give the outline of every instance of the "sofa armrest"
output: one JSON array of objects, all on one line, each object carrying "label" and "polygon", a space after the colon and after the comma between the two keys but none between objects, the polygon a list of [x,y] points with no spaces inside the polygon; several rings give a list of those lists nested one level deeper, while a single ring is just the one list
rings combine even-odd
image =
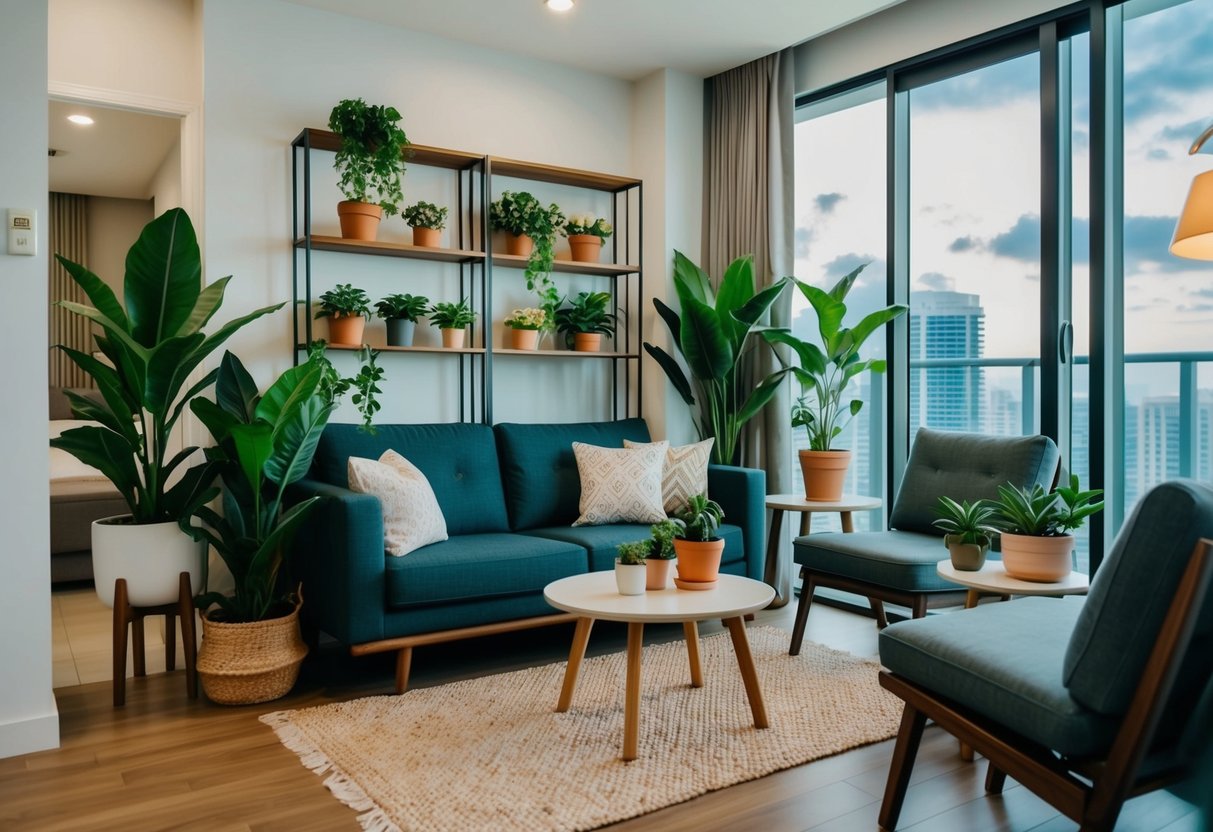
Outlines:
[{"label": "sofa armrest", "polygon": [[761,470],[713,464],[708,468],[708,492],[711,498],[719,503],[725,514],[725,522],[741,527],[746,557],[746,575],[757,580],[762,580],[764,570],[766,517],[765,500],[765,472]]},{"label": "sofa armrest", "polygon": [[381,505],[378,498],[315,480],[304,479],[289,487],[283,502],[293,505],[315,495],[321,497],[294,537],[288,561],[292,576],[303,583],[304,613],[322,630],[347,645],[382,639],[384,631],[385,575],[385,555]]}]

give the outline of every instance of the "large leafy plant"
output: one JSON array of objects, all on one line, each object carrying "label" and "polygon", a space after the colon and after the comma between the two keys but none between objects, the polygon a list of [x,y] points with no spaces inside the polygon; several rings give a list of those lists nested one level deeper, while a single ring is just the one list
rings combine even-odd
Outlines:
[{"label": "large leafy plant", "polygon": [[726,464],[734,462],[742,428],[771,400],[788,369],[782,369],[750,384],[741,365],[752,334],[773,329],[759,323],[783,290],[787,277],[755,293],[752,257],[737,258],[728,267],[715,293],[709,276],[680,252],[675,251],[674,284],[681,306],[681,315],[654,297],[654,305],[670,331],[676,351],[686,362],[690,378],[671,354],[647,341],[643,346],[665,372],[687,405],[698,408],[695,423],[701,439],[715,437],[711,461]]},{"label": "large leafy plant", "polygon": [[402,200],[402,178],[405,172],[404,151],[410,142],[398,123],[402,116],[396,108],[379,105],[368,105],[362,98],[341,100],[331,111],[328,127],[340,136],[341,144],[334,158],[334,167],[340,173],[339,188],[348,200],[379,205],[387,216],[398,214]]},{"label": "large leafy plant", "polygon": [[177,521],[185,525],[194,508],[206,499],[210,478],[205,466],[185,466],[197,447],[187,447],[170,456],[171,434],[187,404],[215,381],[217,369],[191,380],[202,361],[244,325],[284,305],[266,306],[228,322],[208,337],[202,330],[219,309],[229,277],[223,277],[203,289],[199,246],[189,216],[181,209],[171,209],[147,225],[127,255],[124,286],[125,308],[102,280],[79,263],[56,257],[93,305],[59,300],[58,305],[97,324],[102,332],[93,337],[105,360],[65,346],[58,347],[95,382],[103,400],[99,403],[68,391],[74,417],[99,423],[66,431],[50,443],[101,471],[112,482],[128,505],[135,525]]},{"label": "large leafy plant", "polygon": [[820,345],[805,341],[785,331],[771,331],[763,334],[769,341],[789,345],[798,357],[800,366],[791,368],[803,392],[791,411],[792,426],[806,429],[810,450],[826,451],[831,449],[831,443],[862,408],[863,402],[859,399],[845,400],[846,391],[852,380],[866,371],[878,373],[885,371],[886,363],[883,359],[860,359],[859,352],[866,340],[882,326],[909,310],[905,305],[896,304],[874,311],[849,328],[843,325],[847,310],[845,299],[866,263],[840,279],[828,292],[799,280],[795,283],[817,314]]},{"label": "large leafy plant", "polygon": [[1095,499],[1102,494],[1101,490],[1080,490],[1078,475],[1071,474],[1068,486],[1060,486],[1050,493],[1037,483],[1030,488],[1016,487],[1006,483],[999,487],[999,499],[986,503],[994,510],[993,524],[1004,532],[1032,536],[1061,536],[1080,528],[1086,519],[1103,508],[1103,502]]}]

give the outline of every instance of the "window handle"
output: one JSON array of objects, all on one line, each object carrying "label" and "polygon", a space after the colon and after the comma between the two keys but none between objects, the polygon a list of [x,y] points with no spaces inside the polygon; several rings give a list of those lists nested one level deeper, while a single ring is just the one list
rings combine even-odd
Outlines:
[{"label": "window handle", "polygon": [[1061,364],[1071,363],[1073,353],[1073,326],[1070,321],[1066,320],[1061,323],[1059,333],[1059,360]]}]

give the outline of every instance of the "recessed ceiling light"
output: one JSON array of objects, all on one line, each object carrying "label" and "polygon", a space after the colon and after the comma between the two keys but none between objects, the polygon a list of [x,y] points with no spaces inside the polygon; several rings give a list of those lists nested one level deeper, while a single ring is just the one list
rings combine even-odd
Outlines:
[{"label": "recessed ceiling light", "polygon": [[558,12],[564,12],[570,10],[574,4],[573,0],[546,0],[546,5],[550,10]]},{"label": "recessed ceiling light", "polygon": [[68,115],[67,119],[71,122],[75,124],[86,126],[94,124],[94,119],[86,115],[79,114]]}]

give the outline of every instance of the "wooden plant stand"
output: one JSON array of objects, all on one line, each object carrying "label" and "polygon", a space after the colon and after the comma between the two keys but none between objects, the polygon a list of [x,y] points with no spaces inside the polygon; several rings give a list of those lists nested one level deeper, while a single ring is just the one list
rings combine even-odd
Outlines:
[{"label": "wooden plant stand", "polygon": [[153,615],[165,615],[165,667],[168,672],[176,669],[176,618],[180,618],[185,663],[187,695],[195,700],[198,695],[196,664],[196,642],[192,593],[189,572],[181,572],[179,579],[178,602],[148,607],[134,607],[129,604],[126,581],[122,577],[115,581],[113,617],[113,704],[116,708],[125,704],[126,661],[128,626],[131,634],[135,677],[146,676],[143,618]]}]

